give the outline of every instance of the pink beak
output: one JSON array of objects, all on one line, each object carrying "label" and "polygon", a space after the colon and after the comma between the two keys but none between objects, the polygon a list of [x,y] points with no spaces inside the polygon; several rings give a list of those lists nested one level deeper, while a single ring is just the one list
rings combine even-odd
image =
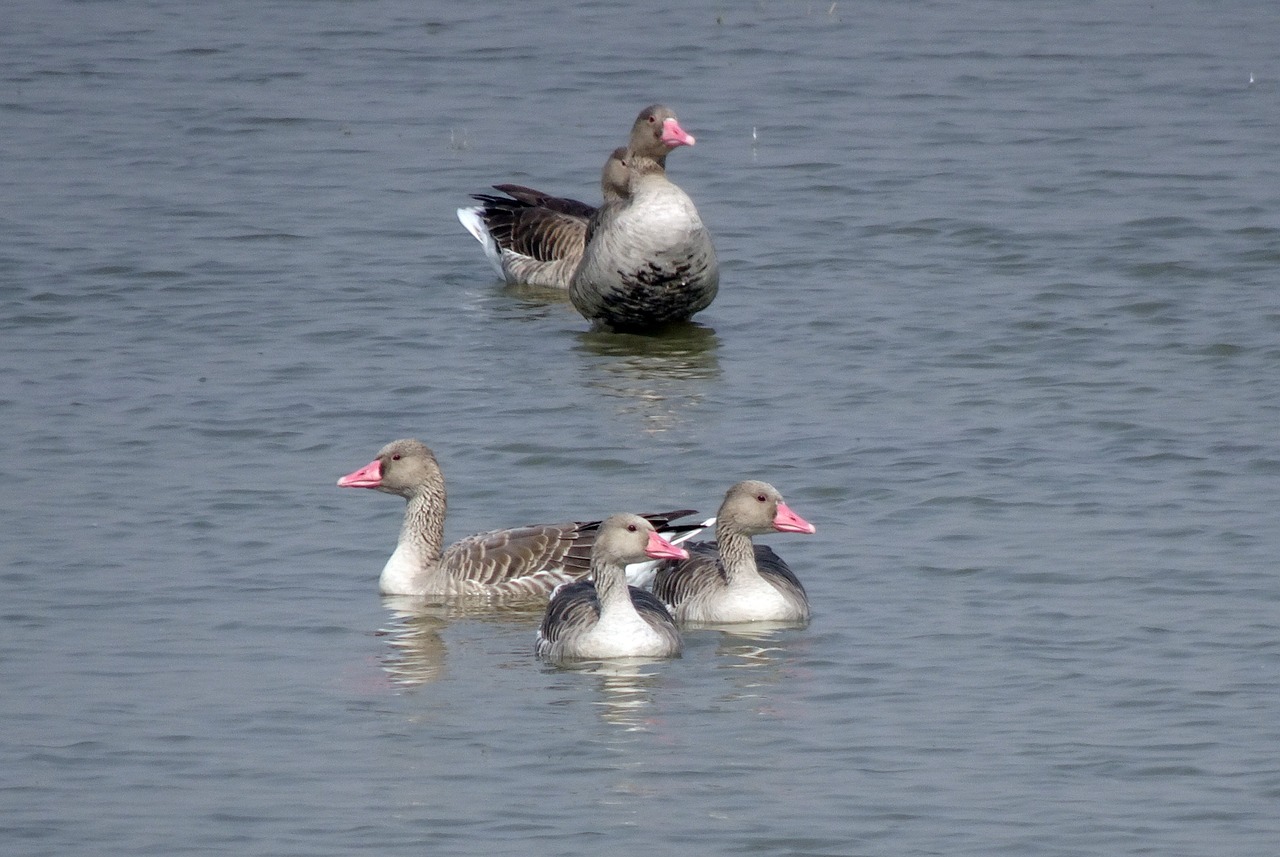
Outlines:
[{"label": "pink beak", "polygon": [[808,534],[813,534],[816,530],[815,526],[794,513],[784,502],[778,502],[777,507],[777,512],[773,522],[774,529],[781,532],[788,532]]},{"label": "pink beak", "polygon": [[669,542],[655,531],[650,533],[645,551],[646,556],[655,559],[687,559],[689,555],[685,549]]},{"label": "pink beak", "polygon": [[693,146],[696,141],[694,136],[689,134],[683,130],[675,118],[669,118],[664,121],[661,139],[664,144],[671,148],[675,148],[684,145]]},{"label": "pink beak", "polygon": [[367,465],[339,479],[337,483],[338,487],[369,488],[376,488],[381,485],[382,477],[380,460],[375,460]]}]

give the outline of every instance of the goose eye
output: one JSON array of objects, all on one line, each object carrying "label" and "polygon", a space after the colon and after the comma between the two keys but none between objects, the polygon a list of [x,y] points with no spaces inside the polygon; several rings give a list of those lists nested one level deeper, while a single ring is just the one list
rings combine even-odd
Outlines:
[{"label": "goose eye", "polygon": [[401,459],[401,454],[397,453],[397,454],[392,454],[391,459],[397,461]]},{"label": "goose eye", "polygon": [[767,499],[766,495],[762,494],[758,494],[756,499],[760,502],[765,502],[768,500]]},{"label": "goose eye", "polygon": [[632,532],[636,532],[637,531],[637,527],[633,524],[629,524],[627,527],[628,531]]}]

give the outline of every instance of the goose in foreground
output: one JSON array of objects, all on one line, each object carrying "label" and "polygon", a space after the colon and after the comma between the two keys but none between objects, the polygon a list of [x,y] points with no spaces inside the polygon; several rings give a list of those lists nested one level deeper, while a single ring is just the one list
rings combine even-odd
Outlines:
[{"label": "goose in foreground", "polygon": [[677,621],[721,624],[762,621],[807,622],[811,614],[805,589],[786,563],[767,546],[753,545],[751,537],[773,531],[812,534],[816,528],[791,510],[776,489],[767,483],[753,480],[731,486],[716,517],[716,541],[711,543],[686,543],[690,559],[660,566],[653,585],[653,593],[669,606]]},{"label": "goose in foreground", "polygon": [[625,158],[628,172],[628,192],[622,199],[601,208],[591,223],[585,251],[569,285],[570,301],[584,317],[605,327],[620,330],[639,330],[688,319],[711,304],[719,287],[718,261],[709,234],[689,196],[666,177],[665,160],[670,149],[695,143],[695,139],[681,128],[672,110],[662,105],[653,105],[640,112],[633,127]]},{"label": "goose in foreground", "polygon": [[[599,532],[600,522],[569,522],[504,529],[470,536],[442,551],[446,498],[444,479],[433,452],[419,440],[403,439],[386,444],[371,463],[337,480],[340,487],[368,488],[404,497],[408,503],[396,549],[383,568],[379,581],[380,592],[387,595],[482,595],[527,598],[546,597],[557,585],[583,577],[588,572],[592,547]],[[690,509],[645,516],[651,524],[673,533],[687,528],[669,526],[671,521],[694,513]]]},{"label": "goose in foreground", "polygon": [[538,656],[554,661],[673,657],[681,653],[682,641],[672,616],[657,598],[641,589],[627,585],[623,564],[645,559],[686,559],[689,553],[661,537],[650,522],[639,515],[613,515],[601,524],[590,558],[590,578],[561,586],[553,593],[537,635],[535,650]]},{"label": "goose in foreground", "polygon": [[[567,289],[585,249],[589,223],[598,208],[573,199],[557,197],[521,185],[504,184],[493,187],[507,196],[473,194],[480,205],[456,210],[460,222],[482,244],[486,257],[508,285],[522,284]],[[618,203],[627,192],[628,176],[625,161],[626,149],[621,147],[612,152],[602,171],[601,188],[605,206]]]}]

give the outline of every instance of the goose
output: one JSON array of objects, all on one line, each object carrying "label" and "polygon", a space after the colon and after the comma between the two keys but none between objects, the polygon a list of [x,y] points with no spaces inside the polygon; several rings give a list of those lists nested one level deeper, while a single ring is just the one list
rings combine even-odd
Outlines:
[{"label": "goose", "polygon": [[695,138],[683,130],[671,109],[655,103],[641,111],[633,127],[625,158],[629,186],[626,195],[597,211],[589,227],[589,235],[583,255],[569,283],[570,301],[582,316],[606,329],[635,331],[687,320],[711,304],[719,288],[718,263],[709,233],[689,196],[666,177],[665,162],[670,149],[695,144]]},{"label": "goose", "polygon": [[[418,439],[399,439],[384,446],[372,462],[338,479],[338,487],[366,488],[405,497],[407,506],[397,545],[380,574],[379,589],[383,595],[435,596],[440,595],[477,595],[531,598],[547,597],[557,585],[580,578],[588,572],[591,549],[599,531],[601,521],[555,523],[497,530],[467,537],[442,550],[446,497],[444,478],[433,451]],[[697,527],[670,527],[670,522],[694,513],[690,509],[645,516],[648,521],[667,532],[693,535]]]},{"label": "goose", "polygon": [[552,595],[537,634],[535,649],[537,656],[556,662],[625,658],[662,658],[678,656],[682,649],[682,640],[672,617],[664,605],[650,593],[627,584],[623,564],[645,559],[687,559],[687,550],[664,539],[644,517],[622,513],[606,519],[600,526],[590,557],[590,578],[559,586]]},{"label": "goose", "polygon": [[778,490],[766,482],[751,480],[737,483],[729,489],[715,519],[716,542],[686,544],[690,559],[664,564],[657,569],[652,592],[666,604],[679,622],[722,624],[765,621],[803,623],[810,619],[810,608],[804,587],[784,561],[770,547],[752,544],[752,537],[772,531],[811,534],[817,529],[786,506]]},{"label": "goose", "polygon": [[[509,286],[521,284],[566,289],[585,249],[589,223],[598,209],[575,199],[556,197],[521,185],[505,184],[493,187],[507,196],[473,194],[480,205],[456,210],[460,222],[483,246],[486,257]],[[625,161],[626,149],[620,146],[611,153],[602,170],[601,187],[605,206],[616,204],[628,191],[628,174]]]}]

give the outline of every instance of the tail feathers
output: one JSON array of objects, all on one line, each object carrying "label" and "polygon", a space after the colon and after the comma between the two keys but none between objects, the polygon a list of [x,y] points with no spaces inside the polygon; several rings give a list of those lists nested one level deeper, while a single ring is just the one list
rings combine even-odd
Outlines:
[{"label": "tail feathers", "polygon": [[471,234],[481,243],[486,257],[500,277],[506,278],[506,273],[503,266],[503,257],[501,249],[490,233],[484,219],[484,210],[482,206],[457,209],[457,217],[466,230]]}]

